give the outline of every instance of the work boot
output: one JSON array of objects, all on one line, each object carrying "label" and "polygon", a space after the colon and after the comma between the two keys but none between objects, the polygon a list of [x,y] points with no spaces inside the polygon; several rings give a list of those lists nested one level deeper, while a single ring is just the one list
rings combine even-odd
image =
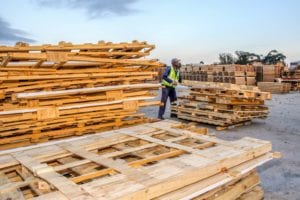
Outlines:
[{"label": "work boot", "polygon": [[164,120],[164,117],[162,116],[158,116],[158,119],[163,120]]}]

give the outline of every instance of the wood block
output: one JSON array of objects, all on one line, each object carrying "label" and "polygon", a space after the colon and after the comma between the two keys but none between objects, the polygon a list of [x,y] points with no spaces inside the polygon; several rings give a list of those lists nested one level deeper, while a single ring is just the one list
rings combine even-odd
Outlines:
[{"label": "wood block", "polygon": [[54,62],[64,62],[68,61],[68,52],[47,52],[47,61]]},{"label": "wood block", "polygon": [[37,111],[37,119],[40,120],[54,119],[59,117],[59,111],[57,107],[42,107],[44,108],[39,108]]},{"label": "wood block", "polygon": [[254,85],[252,86],[256,85],[256,78],[254,77],[246,77],[246,85]]},{"label": "wood block", "polygon": [[138,102],[136,101],[124,101],[123,104],[123,109],[126,111],[136,111],[138,108]]},{"label": "wood block", "polygon": [[107,101],[119,100],[123,99],[123,91],[121,90],[116,90],[112,91],[107,91],[106,93]]},{"label": "wood block", "polygon": [[235,77],[235,84],[240,85],[246,85],[246,78],[244,77]]},{"label": "wood block", "polygon": [[0,89],[0,99],[4,99],[5,98],[5,94],[3,90],[2,92]]}]

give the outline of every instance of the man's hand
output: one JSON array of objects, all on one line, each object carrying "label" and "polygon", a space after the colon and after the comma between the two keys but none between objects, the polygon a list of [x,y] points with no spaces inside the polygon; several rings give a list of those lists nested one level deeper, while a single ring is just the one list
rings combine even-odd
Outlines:
[{"label": "man's hand", "polygon": [[176,86],[177,84],[178,86],[178,82],[177,81],[173,81],[173,83],[172,84]]}]

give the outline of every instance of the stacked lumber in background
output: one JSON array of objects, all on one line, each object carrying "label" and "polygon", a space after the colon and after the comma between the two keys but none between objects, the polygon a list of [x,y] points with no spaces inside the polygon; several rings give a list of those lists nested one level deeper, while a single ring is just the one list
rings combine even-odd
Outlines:
[{"label": "stacked lumber in background", "polygon": [[243,85],[255,85],[256,83],[256,74],[254,70],[254,67],[250,65],[209,65],[193,64],[189,64],[191,65],[186,65],[181,68],[181,73],[184,80],[198,81],[205,82],[214,82],[229,83]]},{"label": "stacked lumber in background", "polygon": [[62,200],[73,199],[136,199],[140,200],[159,199],[263,199],[263,192],[260,186],[259,176],[255,170],[259,166],[281,155],[273,152],[271,142],[247,137],[234,141],[225,141],[209,135],[206,128],[197,128],[185,125],[178,122],[167,120],[153,123],[147,123],[127,128],[53,142],[1,152],[0,159],[1,188],[0,199],[25,199],[42,200],[58,199]]},{"label": "stacked lumber in background", "polygon": [[10,148],[42,142],[52,139],[95,132],[112,128],[144,122],[145,118],[143,114],[137,112],[140,106],[160,105],[158,101],[151,101],[156,95],[152,92],[160,88],[158,84],[153,82],[157,77],[157,69],[162,65],[155,60],[138,59],[149,54],[155,47],[144,42],[133,41],[132,43],[103,43],[74,45],[70,43],[61,42],[57,45],[28,46],[28,44],[20,43],[13,47],[5,46],[0,46],[0,58],[1,62],[0,71],[0,149]]},{"label": "stacked lumber in background", "polygon": [[299,87],[300,83],[300,69],[298,68],[294,69],[288,69],[282,72],[281,81],[287,83],[291,84],[291,90],[295,91],[296,90],[300,91]]},{"label": "stacked lumber in background", "polygon": [[240,125],[247,124],[255,118],[263,118],[267,117],[269,111],[267,106],[265,106],[265,100],[271,99],[271,94],[267,92],[261,92],[257,87],[251,86],[243,86],[232,84],[206,82],[186,81],[183,83],[191,87],[188,95],[179,97],[178,104],[171,107],[171,112],[181,119],[210,124],[218,126],[216,130],[221,130],[234,127]]},{"label": "stacked lumber in background", "polygon": [[269,65],[263,64],[259,62],[255,63],[253,63],[253,66],[256,72],[256,78],[257,82],[274,82],[275,80],[276,79],[281,77],[281,74],[285,66],[281,63],[280,63],[273,65]]},{"label": "stacked lumber in background", "polygon": [[258,88],[262,91],[267,92],[278,94],[289,93],[291,89],[291,85],[290,83],[276,82],[258,82],[257,84]]},{"label": "stacked lumber in background", "polygon": [[295,69],[293,70],[283,71],[282,74],[282,78],[289,79],[300,79],[300,69]]}]

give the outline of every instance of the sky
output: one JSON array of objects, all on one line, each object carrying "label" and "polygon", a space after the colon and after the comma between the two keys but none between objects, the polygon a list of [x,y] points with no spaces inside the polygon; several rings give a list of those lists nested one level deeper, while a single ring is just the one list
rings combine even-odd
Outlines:
[{"label": "sky", "polygon": [[24,41],[34,44],[54,44],[60,41],[66,41],[74,43],[83,43],[90,42],[95,43],[100,40],[115,42],[129,42],[133,40],[146,41],[151,44],[156,44],[156,49],[151,53],[151,58],[157,58],[169,65],[171,58],[179,58],[184,63],[197,63],[203,60],[206,64],[217,62],[219,53],[233,53],[238,50],[256,53],[260,55],[265,55],[271,50],[275,49],[286,55],[288,62],[300,60],[300,0],[294,0],[2,0],[0,14],[0,45],[12,45],[19,41]]}]

